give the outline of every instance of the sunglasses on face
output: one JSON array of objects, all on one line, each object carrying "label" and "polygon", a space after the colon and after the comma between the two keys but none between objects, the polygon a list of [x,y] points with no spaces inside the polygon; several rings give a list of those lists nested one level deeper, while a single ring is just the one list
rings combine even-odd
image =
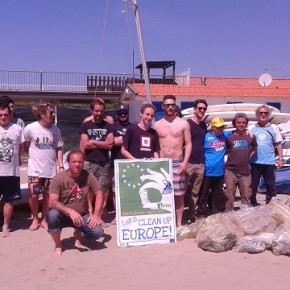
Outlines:
[{"label": "sunglasses on face", "polygon": [[205,107],[197,107],[197,110],[201,111],[205,111],[203,112],[207,111],[207,108]]},{"label": "sunglasses on face", "polygon": [[164,104],[163,106],[166,108],[171,108],[169,107],[175,108],[176,104]]},{"label": "sunglasses on face", "polygon": [[269,112],[265,112],[261,111],[263,112],[259,112],[260,115],[269,115]]}]

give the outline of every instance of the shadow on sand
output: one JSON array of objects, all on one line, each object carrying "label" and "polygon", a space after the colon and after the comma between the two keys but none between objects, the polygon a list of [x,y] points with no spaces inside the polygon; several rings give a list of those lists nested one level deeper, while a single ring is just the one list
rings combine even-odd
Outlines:
[{"label": "shadow on sand", "polygon": [[62,242],[63,251],[74,250],[76,249],[80,251],[80,252],[84,252],[98,250],[106,249],[107,248],[106,243],[110,241],[112,239],[111,235],[105,234],[103,234],[101,238],[98,240],[97,241],[95,240],[86,239],[84,238],[83,242],[84,248],[76,247],[75,245],[75,241],[73,237],[66,238],[62,239],[61,244]]}]

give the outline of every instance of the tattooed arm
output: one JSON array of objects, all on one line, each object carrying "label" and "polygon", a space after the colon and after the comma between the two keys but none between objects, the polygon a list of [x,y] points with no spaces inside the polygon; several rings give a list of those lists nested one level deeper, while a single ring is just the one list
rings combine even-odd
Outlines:
[{"label": "tattooed arm", "polygon": [[81,215],[79,213],[72,209],[66,206],[61,202],[59,200],[59,194],[49,193],[49,206],[50,208],[58,210],[60,212],[65,214],[69,216],[73,222],[75,226],[80,227],[83,225],[83,219]]}]

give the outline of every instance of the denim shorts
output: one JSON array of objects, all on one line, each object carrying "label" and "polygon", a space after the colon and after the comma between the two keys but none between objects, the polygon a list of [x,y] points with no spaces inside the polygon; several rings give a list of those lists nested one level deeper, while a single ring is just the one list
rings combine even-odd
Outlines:
[{"label": "denim shorts", "polygon": [[102,235],[104,232],[103,228],[100,226],[96,226],[92,228],[91,229],[88,225],[88,219],[90,216],[88,213],[83,215],[82,216],[84,223],[80,228],[76,227],[73,223],[73,222],[69,216],[55,209],[50,209],[46,217],[46,220],[48,224],[48,233],[53,234],[59,232],[64,228],[68,227],[72,227],[82,232],[86,238],[93,239],[99,239]]}]

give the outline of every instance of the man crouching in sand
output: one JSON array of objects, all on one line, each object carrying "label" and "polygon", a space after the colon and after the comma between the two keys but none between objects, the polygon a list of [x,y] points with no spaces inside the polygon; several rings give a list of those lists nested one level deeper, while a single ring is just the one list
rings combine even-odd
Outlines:
[{"label": "man crouching in sand", "polygon": [[[61,229],[67,227],[73,227],[74,229],[75,246],[78,248],[87,248],[82,245],[82,237],[94,239],[99,239],[104,232],[100,225],[101,221],[100,216],[103,203],[103,195],[97,180],[94,175],[84,169],[83,170],[84,158],[83,153],[79,150],[72,150],[68,155],[67,160],[70,167],[65,171],[63,171],[56,175],[51,181],[49,192],[49,205],[50,209],[46,217],[46,220],[48,224],[48,233],[50,233],[55,244],[54,252],[55,256],[62,256],[61,235]],[[93,210],[92,203],[93,198],[95,198],[95,204]]]}]

